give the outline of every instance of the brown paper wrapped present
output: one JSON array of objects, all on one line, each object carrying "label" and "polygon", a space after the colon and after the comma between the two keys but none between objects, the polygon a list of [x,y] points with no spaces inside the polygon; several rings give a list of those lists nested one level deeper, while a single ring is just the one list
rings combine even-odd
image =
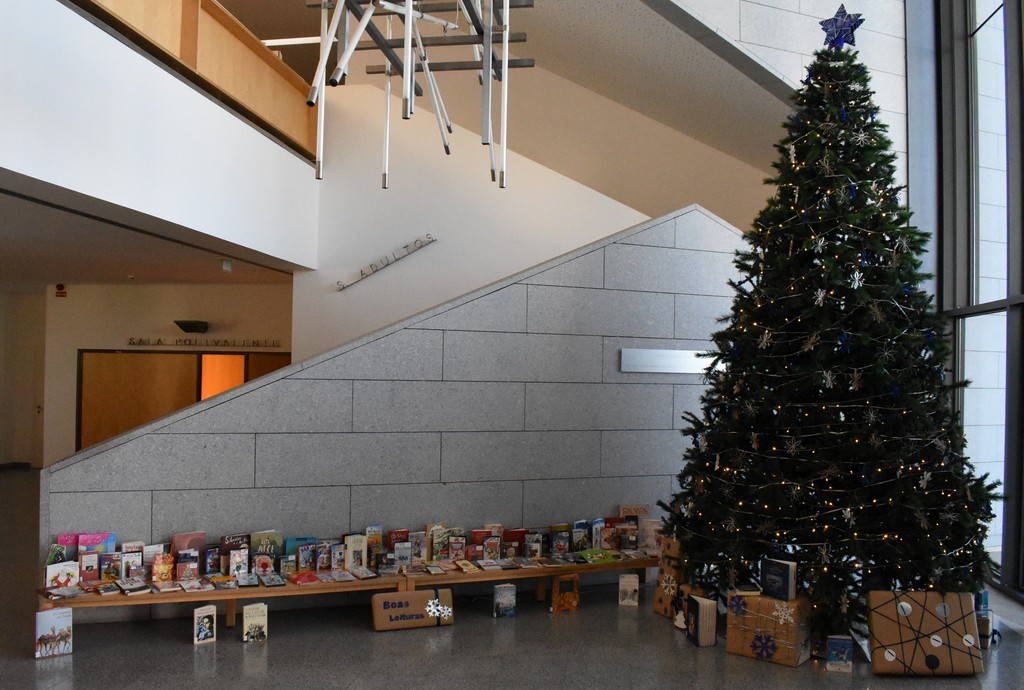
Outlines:
[{"label": "brown paper wrapped present", "polygon": [[653,609],[655,613],[671,619],[675,618],[680,597],[684,598],[690,593],[681,594],[680,586],[681,580],[681,572],[678,566],[678,561],[673,562],[669,559],[678,559],[681,555],[681,546],[679,541],[673,538],[665,537],[662,542],[662,553],[658,573],[657,587],[653,599]]},{"label": "brown paper wrapped present", "polygon": [[876,674],[921,675],[970,675],[982,671],[979,633],[974,608],[974,596],[969,593],[941,593],[933,591],[915,591],[905,592],[873,591],[868,593],[869,623],[872,669]]},{"label": "brown paper wrapped present", "polygon": [[811,605],[805,596],[799,596],[790,602],[756,595],[733,594],[729,597],[727,616],[727,652],[794,667],[810,659],[809,620]]},{"label": "brown paper wrapped present", "polygon": [[374,594],[371,600],[374,629],[378,631],[451,625],[454,621],[451,589],[423,589],[408,592],[391,592]]}]

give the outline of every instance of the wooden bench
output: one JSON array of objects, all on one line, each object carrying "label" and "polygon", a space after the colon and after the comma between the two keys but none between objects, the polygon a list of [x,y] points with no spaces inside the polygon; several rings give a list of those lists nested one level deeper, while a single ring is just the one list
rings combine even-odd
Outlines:
[{"label": "wooden bench", "polygon": [[569,564],[551,567],[521,568],[510,570],[483,570],[472,573],[453,571],[440,575],[427,574],[386,576],[354,581],[326,583],[320,582],[298,585],[290,583],[277,587],[256,586],[225,590],[208,590],[193,592],[178,591],[127,596],[122,594],[103,595],[91,593],[68,599],[50,599],[40,593],[40,611],[57,607],[86,608],[225,602],[225,627],[234,627],[237,616],[237,605],[240,600],[259,600],[278,597],[306,596],[361,591],[412,591],[418,588],[531,579],[537,580],[535,596],[539,602],[546,598],[548,579],[560,575],[575,573],[582,574],[615,571],[638,571],[642,583],[646,578],[646,568],[658,567],[659,559],[646,557],[595,564]]}]

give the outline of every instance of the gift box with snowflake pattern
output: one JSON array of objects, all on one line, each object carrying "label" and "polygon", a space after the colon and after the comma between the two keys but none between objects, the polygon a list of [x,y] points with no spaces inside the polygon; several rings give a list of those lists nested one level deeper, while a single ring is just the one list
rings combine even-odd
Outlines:
[{"label": "gift box with snowflake pattern", "polygon": [[448,589],[424,589],[406,592],[391,592],[374,594],[371,600],[374,628],[378,631],[451,625],[454,621],[454,614],[452,602],[452,591]]},{"label": "gift box with snowflake pattern", "polygon": [[681,575],[677,560],[681,554],[680,542],[673,538],[664,537],[663,542],[663,548],[659,566],[657,586],[653,599],[653,609],[655,613],[673,619],[681,608],[680,603],[691,593],[689,587],[684,594],[680,588]]},{"label": "gift box with snowflake pattern", "polygon": [[805,596],[799,596],[790,602],[763,596],[738,594],[731,594],[727,603],[727,652],[788,666],[798,666],[810,658],[810,631],[809,620],[811,605]]}]

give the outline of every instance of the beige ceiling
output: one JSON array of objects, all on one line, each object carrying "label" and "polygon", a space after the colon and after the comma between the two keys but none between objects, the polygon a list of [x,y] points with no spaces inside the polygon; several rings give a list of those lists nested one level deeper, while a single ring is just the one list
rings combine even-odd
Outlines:
[{"label": "beige ceiling", "polygon": [[[788,87],[775,82],[761,87],[737,54],[706,47],[706,39],[692,37],[693,21],[670,0],[535,0],[535,7],[512,10],[511,30],[527,32],[528,42],[514,46],[515,55],[535,58],[538,67],[513,73],[515,88],[510,119],[516,117],[516,99],[530,100],[530,122],[516,122],[511,148],[652,216],[672,210],[640,196],[631,197],[628,184],[618,189],[606,171],[587,171],[574,151],[551,145],[559,136],[544,129],[544,121],[536,113],[569,111],[575,106],[556,90],[539,86],[556,80],[526,76],[535,70],[555,75],[719,150],[745,164],[768,173],[779,125],[789,108],[783,99]],[[81,200],[65,204],[61,193],[12,183],[9,175],[0,174],[0,193],[0,207],[0,291],[38,290],[49,283],[240,283],[289,282],[289,266],[178,228],[167,228],[155,219],[130,217],[109,208],[83,213]],[[306,7],[306,0],[219,0],[261,40],[318,35],[320,12]],[[448,73],[438,76],[453,122],[479,132],[478,87],[472,73]],[[319,52],[315,45],[282,48],[284,59],[308,80],[312,75]],[[351,72],[353,82],[381,85],[381,78],[365,74],[366,64],[383,62],[378,52],[360,52]],[[586,111],[572,114],[567,125],[585,132],[589,120],[602,114]],[[432,60],[468,59],[467,47],[456,54],[432,53]],[[233,272],[221,272],[222,257],[233,258]],[[623,161],[624,169],[637,168],[644,161]]]}]

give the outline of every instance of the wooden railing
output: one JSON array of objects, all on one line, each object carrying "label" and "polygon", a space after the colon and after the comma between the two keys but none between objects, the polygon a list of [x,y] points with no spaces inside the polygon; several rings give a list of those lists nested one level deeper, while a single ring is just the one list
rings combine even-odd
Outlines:
[{"label": "wooden railing", "polygon": [[309,85],[243,26],[215,0],[67,0],[105,24],[160,61],[306,158],[313,159],[316,147],[316,111],[306,105]]}]

